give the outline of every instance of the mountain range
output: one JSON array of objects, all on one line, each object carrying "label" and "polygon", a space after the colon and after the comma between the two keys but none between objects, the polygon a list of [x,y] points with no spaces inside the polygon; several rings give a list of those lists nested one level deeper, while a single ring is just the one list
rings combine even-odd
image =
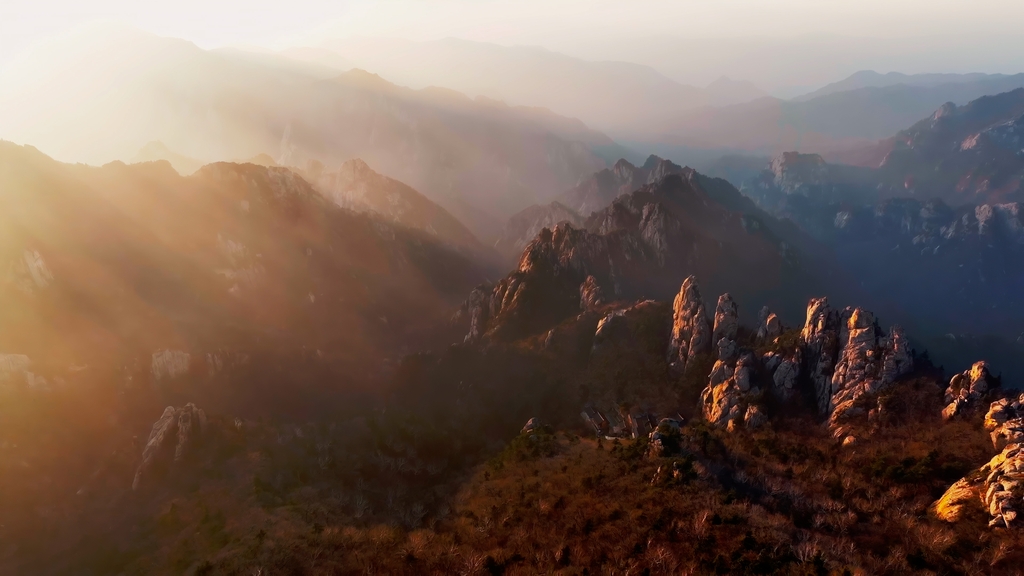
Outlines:
[{"label": "mountain range", "polygon": [[[118,378],[157,382],[184,371],[239,383],[231,367],[252,376],[251,370],[291,370],[310,379],[305,385],[321,388],[307,399],[289,394],[287,402],[315,402],[316,394],[351,392],[376,381],[404,352],[433,342],[463,293],[490,274],[473,236],[444,211],[401,184],[384,180],[384,189],[368,190],[383,180],[358,163],[339,173],[330,192],[321,193],[293,171],[250,164],[213,163],[184,178],[163,161],[130,165],[115,162],[100,168],[57,163],[34,149],[3,142],[0,154],[3,180],[5,297],[13,304],[4,308],[0,351],[32,361],[32,371],[49,380],[73,378],[77,366],[101,373],[124,372]],[[372,200],[378,192],[413,203],[428,230],[402,225],[401,220],[375,211],[354,212],[330,195],[346,191]],[[282,395],[281,381],[271,384],[263,376],[248,379],[254,404],[259,394]],[[335,384],[323,385],[328,374],[334,374]]]},{"label": "mountain range", "polygon": [[[333,168],[357,156],[387,175],[406,182],[452,212],[480,237],[491,240],[497,222],[534,202],[547,200],[605,164],[598,151],[615,150],[614,141],[578,122],[540,109],[514,108],[493,100],[468,98],[450,90],[431,88],[417,91],[396,86],[371,73],[355,70],[325,79],[284,58],[200,49],[189,43],[118,28],[89,33],[73,40],[69,50],[41,48],[7,71],[0,84],[0,129],[9,139],[33,143],[59,159],[103,163],[115,158],[130,159],[148,142],[160,141],[176,153],[205,162],[246,158],[269,152],[279,164],[302,166],[311,159]],[[46,108],[47,123],[33,122],[34,111]]]},{"label": "mountain range", "polygon": [[988,76],[975,80],[959,79],[955,82],[933,84],[925,82],[871,85],[839,90],[825,90],[821,93],[790,101],[765,97],[748,103],[715,108],[707,107],[695,109],[636,128],[622,139],[634,146],[644,143],[664,154],[684,160],[702,150],[718,150],[722,153],[766,154],[773,155],[793,150],[831,154],[862,148],[893,135],[901,129],[927,116],[945,103],[965,104],[983,96],[999,94],[1024,86],[1024,75]]},{"label": "mountain range", "polygon": [[[639,65],[581,60],[543,50],[456,41],[333,43],[281,52],[217,49],[110,28],[47,47],[0,75],[0,135],[39,144],[0,142],[0,568],[11,575],[287,574],[1019,574],[1024,558],[1024,299],[1024,140],[1024,90],[1015,76],[859,74],[790,102],[767,98],[751,83],[722,78],[700,90]],[[625,148],[597,129],[635,130],[637,150],[701,152],[700,168]]]},{"label": "mountain range", "polygon": [[285,51],[286,55],[313,62],[328,63],[339,57],[359,68],[371,70],[396,83],[412,87],[444,86],[467,94],[501,100],[517,105],[545,107],[560,115],[577,118],[599,130],[611,133],[621,132],[636,124],[700,106],[736,104],[768,95],[751,83],[723,77],[703,88],[677,82],[648,67],[627,62],[582,60],[538,47],[502,45],[448,38],[442,40],[419,42],[364,38],[325,41],[315,49]]},{"label": "mountain range", "polygon": [[862,157],[882,158],[873,167],[829,163],[820,155],[791,152],[778,156],[758,175],[750,178],[740,187],[768,213],[790,220],[834,251],[838,262],[855,276],[869,293],[889,295],[905,313],[924,321],[920,331],[936,334],[946,333],[952,343],[964,332],[999,336],[1006,343],[988,345],[990,357],[1017,354],[1024,314],[1017,292],[1024,286],[1021,231],[1024,227],[1020,213],[1022,156],[1019,130],[1024,90],[983,97],[962,106],[946,104],[927,119],[862,151]]}]

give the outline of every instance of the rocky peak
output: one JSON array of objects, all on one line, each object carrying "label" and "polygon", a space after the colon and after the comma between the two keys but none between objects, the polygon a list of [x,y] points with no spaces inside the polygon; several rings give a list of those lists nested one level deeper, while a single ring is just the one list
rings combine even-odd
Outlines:
[{"label": "rocky peak", "polygon": [[831,400],[831,378],[839,348],[839,314],[829,306],[827,298],[812,298],[808,304],[805,323],[800,335],[806,351],[805,357],[809,369],[808,374],[815,391],[819,412],[828,413]]},{"label": "rocky peak", "polygon": [[853,441],[842,421],[864,411],[859,401],[866,396],[876,394],[913,369],[913,360],[907,339],[900,326],[893,326],[886,334],[879,328],[873,314],[860,308],[848,308],[840,312],[831,309],[824,297],[809,301],[806,321],[801,334],[804,345],[810,378],[815,390],[819,410],[826,418],[836,437],[848,442]]},{"label": "rocky peak", "polygon": [[684,280],[673,302],[673,321],[668,355],[670,366],[679,373],[685,371],[688,362],[700,353],[710,352],[712,335],[704,305],[695,276],[691,275]]},{"label": "rocky peak", "polygon": [[672,174],[678,174],[684,171],[683,167],[668,160],[652,155],[646,161],[643,168],[646,172],[646,184],[650,184],[658,181]]},{"label": "rocky peak", "polygon": [[638,167],[624,159],[620,159],[610,168],[598,171],[558,198],[559,202],[584,215],[606,208],[618,197],[630,193],[647,184],[652,184],[671,174],[681,173],[684,169],[671,161],[652,155],[647,159],[642,167]]},{"label": "rocky peak", "polygon": [[635,181],[639,169],[635,165],[624,159],[620,159],[612,166],[612,172],[619,181],[624,183]]},{"label": "rocky peak", "polygon": [[178,463],[184,458],[196,440],[196,436],[205,433],[207,426],[206,412],[189,403],[179,409],[169,405],[158,420],[154,423],[142,455],[142,460],[136,470],[132,486],[133,490],[138,490],[141,484],[158,462]]},{"label": "rocky peak", "polygon": [[778,317],[767,307],[763,307],[758,316],[758,324],[756,336],[758,342],[772,342],[781,335],[783,331],[783,327]]},{"label": "rocky peak", "polygon": [[720,296],[717,303],[714,319],[712,342],[717,344],[721,339],[736,340],[738,329],[738,306],[730,294],[726,293]]},{"label": "rocky peak", "polygon": [[942,412],[942,417],[947,420],[963,414],[978,406],[988,395],[992,391],[999,387],[999,381],[991,373],[987,363],[983,361],[977,361],[969,369],[952,377],[945,392],[944,400],[946,405]]},{"label": "rocky peak", "polygon": [[[581,304],[588,295],[597,301],[620,298],[622,281],[621,267],[638,264],[648,259],[646,248],[632,237],[611,237],[592,233],[564,223],[550,229],[544,228],[524,251],[516,270],[495,284],[481,286],[474,290],[463,306],[462,313],[469,318],[470,325],[467,342],[489,333],[512,337],[524,335],[532,330],[546,328],[570,315],[579,313]],[[584,290],[583,286],[591,276],[595,279]]]}]

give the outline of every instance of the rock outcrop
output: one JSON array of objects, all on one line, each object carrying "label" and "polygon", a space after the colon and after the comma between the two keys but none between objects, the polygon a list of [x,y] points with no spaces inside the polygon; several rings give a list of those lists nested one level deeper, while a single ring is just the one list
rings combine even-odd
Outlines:
[{"label": "rock outcrop", "polygon": [[1000,452],[981,468],[952,485],[934,505],[933,510],[939,518],[951,522],[960,520],[968,508],[981,505],[992,516],[988,526],[1007,528],[1020,526],[1020,517],[1024,512],[1024,429],[1024,394],[1016,398],[1006,398],[992,403],[985,420],[985,428],[990,431],[994,445]]},{"label": "rock outcrop", "polygon": [[827,298],[813,298],[808,304],[805,323],[801,333],[801,339],[805,348],[805,357],[808,368],[808,377],[813,385],[819,413],[828,413],[831,400],[831,382],[836,360],[839,353],[839,314],[829,306]]},{"label": "rock outcrop", "polygon": [[913,362],[903,330],[897,326],[892,327],[887,335],[882,334],[872,314],[859,308],[844,312],[845,327],[840,336],[842,347],[831,382],[831,397],[828,413],[832,425],[845,416],[856,414],[859,409],[856,404],[861,397],[868,394],[876,394],[913,368]]},{"label": "rock outcrop", "polygon": [[795,348],[787,352],[766,352],[762,358],[762,364],[766,372],[771,378],[772,393],[778,400],[787,401],[792,399],[797,391],[803,356],[800,348]]},{"label": "rock outcrop", "polygon": [[863,413],[860,399],[880,392],[913,369],[913,359],[906,336],[899,326],[893,326],[886,334],[879,328],[873,314],[860,308],[847,308],[840,312],[832,309],[824,297],[809,301],[805,325],[801,334],[810,378],[815,392],[818,408],[837,437],[845,441],[848,437],[846,428],[840,425],[842,420]]},{"label": "rock outcrop", "polygon": [[169,405],[153,426],[142,455],[142,460],[136,470],[132,486],[133,490],[137,490],[154,467],[159,463],[171,462],[176,463],[182,460],[196,441],[196,437],[205,433],[208,424],[205,412],[190,402],[180,409]]},{"label": "rock outcrop", "polygon": [[653,457],[659,457],[668,456],[678,453],[680,449],[681,430],[682,420],[671,418],[662,418],[654,429],[649,433],[649,455]]},{"label": "rock outcrop", "polygon": [[[704,416],[711,425],[733,431],[742,423],[752,427],[763,425],[767,420],[763,413],[756,405],[760,398],[761,391],[754,382],[758,362],[752,352],[745,351],[733,362],[717,360],[709,377],[708,385],[701,394],[701,405]],[[753,410],[755,414],[749,414]]]},{"label": "rock outcrop", "polygon": [[673,303],[673,318],[668,357],[669,364],[675,371],[684,372],[689,361],[699,354],[709,352],[712,344],[712,332],[708,322],[704,304],[699,291],[696,278],[691,275],[683,283]]},{"label": "rock outcrop", "polygon": [[992,402],[984,420],[984,426],[990,433],[991,439],[996,449],[1002,449],[1007,446],[1024,442],[1024,393],[1015,398],[1005,398]]},{"label": "rock outcrop", "polygon": [[531,417],[521,430],[520,434],[527,434],[541,429],[543,425],[539,419],[535,417]]},{"label": "rock outcrop", "polygon": [[712,342],[717,344],[721,339],[734,340],[737,338],[738,326],[738,306],[730,294],[726,293],[721,295],[718,300],[715,313],[712,338]]},{"label": "rock outcrop", "polygon": [[488,285],[481,285],[474,289],[471,293],[465,305],[466,313],[468,317],[469,325],[469,330],[464,340],[468,342],[480,338],[486,330],[488,321],[490,316],[492,297],[491,287]]},{"label": "rock outcrop", "polygon": [[738,306],[730,294],[726,293],[719,297],[715,312],[712,339],[715,344],[716,361],[709,376],[708,386],[701,393],[702,412],[707,421],[714,426],[726,428],[731,431],[741,424],[751,428],[759,427],[767,422],[767,417],[756,404],[760,399],[761,391],[754,382],[758,367],[758,360],[752,351],[741,348],[736,339],[738,335]]},{"label": "rock outcrop", "polygon": [[516,270],[495,284],[478,286],[470,295],[459,314],[469,318],[469,329],[466,340],[470,341],[486,336],[501,338],[515,338],[552,325],[578,312],[585,299],[583,287],[593,276],[592,287],[601,287],[600,291],[590,292],[591,302],[620,297],[624,275],[622,268],[648,261],[648,249],[634,235],[606,236],[574,228],[566,223],[549,230],[545,228],[525,250]]},{"label": "rock outcrop", "polygon": [[986,362],[980,361],[974,363],[970,369],[952,377],[945,393],[945,399],[946,406],[942,411],[942,419],[949,420],[980,406],[990,391],[994,390],[999,384],[998,380],[992,376]]},{"label": "rock outcrop", "polygon": [[590,310],[600,307],[605,301],[603,291],[594,275],[588,275],[585,281],[581,284],[579,289],[580,293],[580,306],[581,310]]},{"label": "rock outcrop", "polygon": [[154,382],[159,382],[173,379],[187,374],[191,365],[191,355],[185,351],[164,349],[164,350],[153,353],[151,363],[151,372]]},{"label": "rock outcrop", "polygon": [[773,342],[783,333],[783,327],[778,317],[766,307],[763,307],[759,314],[758,321],[758,326],[756,334],[756,338],[758,342]]}]

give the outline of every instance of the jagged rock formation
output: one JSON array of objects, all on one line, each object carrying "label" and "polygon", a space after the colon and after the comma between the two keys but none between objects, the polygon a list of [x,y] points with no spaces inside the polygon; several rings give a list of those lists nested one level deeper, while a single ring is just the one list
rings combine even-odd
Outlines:
[{"label": "jagged rock formation", "polygon": [[994,445],[997,449],[1002,449],[1009,445],[1018,444],[1024,441],[1024,393],[1018,397],[1003,398],[992,403],[985,417],[984,426],[990,432],[990,436]]},{"label": "jagged rock formation", "polygon": [[[136,470],[132,486],[133,490],[138,490],[144,480],[158,462],[169,460],[180,463],[195,442],[196,436],[205,433],[208,424],[205,412],[190,402],[183,407],[177,409],[169,405],[153,426],[142,455],[142,460]],[[170,448],[173,443],[173,453]]]},{"label": "jagged rock formation", "polygon": [[758,342],[772,342],[781,335],[784,329],[778,317],[767,307],[763,307],[758,316],[758,324],[756,336]]},{"label": "jagged rock formation", "polygon": [[673,302],[673,318],[668,357],[670,367],[679,372],[685,371],[688,362],[698,354],[710,352],[712,335],[696,278],[690,275],[683,283]]},{"label": "jagged rock formation", "polygon": [[701,394],[702,411],[708,422],[715,426],[724,427],[731,431],[741,423],[753,429],[768,422],[766,416],[755,403],[760,399],[761,391],[754,382],[759,362],[751,350],[742,350],[736,341],[738,330],[738,306],[729,293],[719,296],[714,319],[713,339],[716,344],[716,361],[710,374],[708,384]]},{"label": "jagged rock formation", "polygon": [[[463,307],[470,320],[470,328],[466,341],[472,341],[486,334],[498,337],[515,337],[554,323],[570,314],[579,312],[582,299],[582,285],[587,283],[589,277],[594,277],[593,285],[612,286],[611,298],[621,295],[617,287],[620,269],[648,259],[644,246],[631,236],[601,236],[563,223],[552,230],[544,229],[524,252],[516,271],[492,286],[484,285],[474,290]],[[601,289],[602,298],[607,297]]]},{"label": "jagged rock formation", "polygon": [[605,300],[603,292],[595,276],[589,275],[586,279],[580,286],[580,308],[583,310],[589,310],[597,308],[604,304]]},{"label": "jagged rock formation", "polygon": [[1001,452],[979,469],[952,485],[932,508],[939,518],[951,522],[960,520],[968,507],[982,505],[992,518],[988,526],[1007,528],[1020,526],[1019,516],[1024,512],[1024,423],[1024,394],[1016,398],[1005,398],[992,403],[985,420],[985,428],[990,431],[994,446]]},{"label": "jagged rock formation", "polygon": [[831,309],[826,298],[813,298],[808,304],[805,324],[801,332],[801,339],[805,348],[805,356],[808,366],[808,376],[814,388],[819,413],[828,413],[831,401],[831,378],[839,351],[839,316],[837,311]]},{"label": "jagged rock formation", "polygon": [[847,429],[840,424],[844,418],[860,414],[864,411],[858,404],[861,398],[876,394],[913,369],[913,360],[906,337],[899,326],[893,326],[888,333],[883,333],[871,313],[859,308],[848,308],[840,312],[832,309],[825,298],[816,298],[809,302],[805,324],[801,334],[809,369],[809,376],[815,390],[819,411],[824,415],[837,438],[847,439]]},{"label": "jagged rock formation", "polygon": [[799,346],[788,352],[780,352],[768,351],[762,358],[762,364],[772,380],[772,392],[776,398],[785,401],[793,398],[796,392],[800,375],[803,356],[801,350]]},{"label": "jagged rock formation", "polygon": [[953,376],[946,390],[944,399],[947,406],[941,411],[943,419],[948,420],[963,414],[979,405],[991,390],[995,389],[999,383],[991,374],[986,362],[980,361],[974,363],[969,370]]},{"label": "jagged rock formation", "polygon": [[[709,377],[708,385],[701,394],[702,413],[710,424],[732,431],[743,422],[753,427],[760,426],[766,422],[764,414],[754,405],[762,391],[753,383],[758,362],[752,352],[746,351],[741,354],[738,359],[733,362],[717,360]],[[747,416],[752,407],[756,413]]]},{"label": "jagged rock formation", "polygon": [[718,300],[715,313],[712,337],[712,342],[717,344],[721,339],[731,340],[735,340],[737,336],[738,326],[738,308],[736,303],[730,294],[726,293],[721,295]]},{"label": "jagged rock formation", "polygon": [[[654,297],[662,300],[676,293],[685,277],[697,274],[707,286],[729,288],[734,298],[742,299],[746,295],[763,299],[766,294],[780,302],[781,310],[797,311],[817,284],[838,282],[842,272],[821,273],[832,266],[810,241],[788,224],[765,218],[764,214],[725,181],[708,179],[688,168],[614,199],[611,205],[589,217],[583,230],[564,223],[542,231],[524,251],[516,270],[489,288],[487,325],[476,334],[511,339],[546,329],[580,311],[580,285],[593,275],[606,301]],[[461,317],[464,322],[471,317],[468,300]]]},{"label": "jagged rock formation", "polygon": [[629,193],[647,184],[654,183],[668,175],[682,172],[683,168],[667,160],[651,155],[640,168],[623,159],[618,160],[612,168],[599,171],[561,196],[559,202],[578,214],[586,215],[605,208],[621,195]]}]

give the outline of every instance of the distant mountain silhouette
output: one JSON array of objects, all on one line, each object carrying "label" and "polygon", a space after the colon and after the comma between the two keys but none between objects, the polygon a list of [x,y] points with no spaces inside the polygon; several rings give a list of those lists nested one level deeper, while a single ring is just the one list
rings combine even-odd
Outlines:
[{"label": "distant mountain silhouette", "polygon": [[[373,74],[355,69],[328,79],[304,65],[280,56],[202,50],[188,42],[157,37],[132,30],[102,28],[73,39],[59,51],[39,50],[5,72],[0,81],[0,135],[37,146],[58,158],[99,164],[115,158],[132,159],[144,144],[158,140],[179,154],[202,161],[247,158],[269,152],[278,164],[302,166],[309,160],[318,160],[330,168],[347,159],[360,158],[381,172],[405,182],[448,209],[478,235],[492,240],[504,218],[531,204],[548,200],[605,164],[598,151],[615,150],[614,141],[579,122],[541,109],[513,108],[495,100],[469,98],[454,91],[435,88],[412,90],[396,86]],[[48,123],[35,121],[44,108]],[[58,77],[61,90],[51,89]]]},{"label": "distant mountain silhouette", "polygon": [[[218,163],[205,166],[189,177],[179,176],[166,161],[128,165],[117,162],[100,168],[59,163],[32,149],[0,141],[0,221],[4,246],[0,261],[5,272],[0,288],[7,305],[0,312],[0,354],[23,354],[49,368],[50,379],[70,365],[90,365],[103,371],[113,366],[137,366],[135,377],[158,378],[158,366],[150,367],[150,357],[167,349],[191,356],[193,369],[212,376],[225,365],[246,358],[270,370],[296,354],[336,375],[335,391],[372,382],[407,347],[434,344],[462,295],[489,274],[486,268],[438,239],[440,235],[409,228],[378,214],[360,214],[340,207],[292,171],[249,164]],[[439,228],[445,217],[434,214]],[[473,238],[462,228],[466,242]]]},{"label": "distant mountain silhouette", "polygon": [[688,111],[646,126],[639,126],[627,140],[638,146],[643,142],[665,154],[664,147],[720,150],[724,153],[747,153],[772,155],[794,150],[824,154],[860,148],[893,135],[900,127],[908,126],[931,113],[945,102],[964,104],[983,96],[996,94],[1024,86],[1024,74],[1015,76],[988,78],[976,81],[930,85],[897,84],[879,87],[872,86],[828,93],[805,100],[794,101],[766,98],[743,104],[716,108],[707,107]]},{"label": "distant mountain silhouette", "polygon": [[723,105],[744,102],[767,95],[749,82],[721,78],[705,88],[683,84],[667,77],[650,67],[627,62],[585,60],[538,47],[516,46],[508,47],[490,43],[447,38],[442,40],[422,42],[379,39],[351,39],[325,41],[320,48],[303,53],[289,52],[294,57],[321,63],[330,61],[323,49],[328,49],[344,62],[373,71],[396,83],[415,87],[442,86],[473,95],[481,95],[520,105],[545,107],[561,115],[578,118],[593,127],[611,133],[628,130],[636,122],[659,118],[703,105]]},{"label": "distant mountain silhouette", "polygon": [[1016,87],[1021,85],[1023,74],[1011,75],[975,73],[960,74],[948,73],[905,74],[897,72],[889,72],[884,74],[869,70],[857,72],[846,78],[792,99],[796,101],[805,101],[830,94],[871,87],[879,88],[900,85],[924,87],[933,87],[952,84],[970,84],[981,87],[985,90],[994,90],[999,93],[1003,87]]}]

